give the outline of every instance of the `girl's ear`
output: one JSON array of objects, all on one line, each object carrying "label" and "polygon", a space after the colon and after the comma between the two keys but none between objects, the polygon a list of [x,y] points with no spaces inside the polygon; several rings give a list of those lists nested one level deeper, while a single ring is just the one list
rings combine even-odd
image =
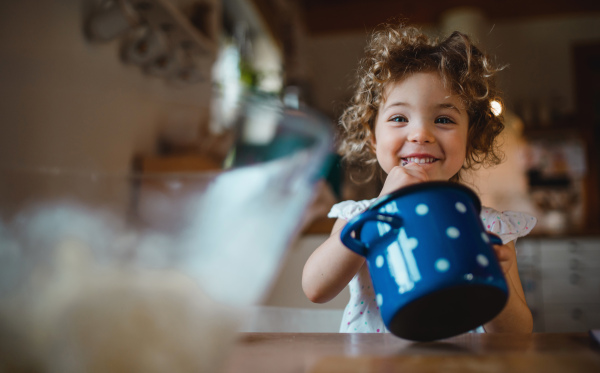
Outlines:
[{"label": "girl's ear", "polygon": [[374,125],[372,129],[370,125],[369,128],[369,144],[374,148],[375,148],[377,143],[376,140],[375,134],[375,130]]},{"label": "girl's ear", "polygon": [[375,153],[376,147],[376,140],[374,132],[371,132],[369,137],[368,144],[369,149],[374,153]]}]

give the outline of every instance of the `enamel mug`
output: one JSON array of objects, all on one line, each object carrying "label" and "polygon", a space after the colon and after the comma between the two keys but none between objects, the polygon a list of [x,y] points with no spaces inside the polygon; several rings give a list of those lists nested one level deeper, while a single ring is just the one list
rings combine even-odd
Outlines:
[{"label": "enamel mug", "polygon": [[498,236],[486,232],[480,218],[481,202],[472,190],[459,184],[450,182],[427,182],[402,188],[377,200],[369,209],[349,221],[341,233],[341,240],[349,249],[365,257],[367,263],[383,321],[389,331],[399,337],[417,341],[427,341],[451,337],[471,330],[491,320],[503,309],[508,297],[507,285],[492,245],[502,243]]}]

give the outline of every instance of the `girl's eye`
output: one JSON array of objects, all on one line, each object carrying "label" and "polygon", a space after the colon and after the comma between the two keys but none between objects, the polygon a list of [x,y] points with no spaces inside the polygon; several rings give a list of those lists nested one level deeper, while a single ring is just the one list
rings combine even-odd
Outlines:
[{"label": "girl's eye", "polygon": [[440,117],[435,120],[435,123],[442,124],[451,124],[456,123],[453,120],[447,117]]},{"label": "girl's eye", "polygon": [[391,118],[390,117],[390,121],[395,122],[408,122],[408,121],[405,117],[401,116],[395,116]]}]

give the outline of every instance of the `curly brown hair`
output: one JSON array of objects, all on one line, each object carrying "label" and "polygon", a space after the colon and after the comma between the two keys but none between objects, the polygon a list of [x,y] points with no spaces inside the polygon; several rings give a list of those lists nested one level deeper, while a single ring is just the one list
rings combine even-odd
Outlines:
[{"label": "curly brown hair", "polygon": [[469,119],[466,160],[459,172],[450,179],[459,182],[461,172],[481,165],[485,167],[498,164],[502,161],[502,155],[496,143],[496,137],[504,130],[503,117],[492,114],[491,105],[492,100],[500,101],[500,93],[496,87],[495,74],[504,67],[494,67],[488,56],[475,46],[467,35],[456,31],[440,42],[436,39],[431,39],[416,28],[397,24],[387,23],[375,30],[366,46],[365,55],[359,66],[355,93],[349,105],[341,116],[339,124],[343,133],[339,146],[339,151],[346,165],[350,166],[352,179],[356,181],[370,181],[378,169],[384,174],[378,165],[374,149],[371,142],[379,108],[382,103],[385,88],[390,84],[400,81],[411,74],[419,72],[438,72],[444,85],[460,98],[465,106]]}]

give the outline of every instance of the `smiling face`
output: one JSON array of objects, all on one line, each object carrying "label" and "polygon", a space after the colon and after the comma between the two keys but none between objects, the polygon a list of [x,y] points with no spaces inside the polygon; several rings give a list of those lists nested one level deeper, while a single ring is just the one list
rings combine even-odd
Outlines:
[{"label": "smiling face", "polygon": [[448,180],[460,170],[466,157],[467,139],[469,120],[466,110],[460,99],[443,85],[437,72],[412,74],[400,81],[389,85],[385,91],[385,98],[380,106],[375,125],[373,144],[378,162],[386,173],[396,166],[403,166],[411,162],[418,163],[427,173],[431,180]]}]

